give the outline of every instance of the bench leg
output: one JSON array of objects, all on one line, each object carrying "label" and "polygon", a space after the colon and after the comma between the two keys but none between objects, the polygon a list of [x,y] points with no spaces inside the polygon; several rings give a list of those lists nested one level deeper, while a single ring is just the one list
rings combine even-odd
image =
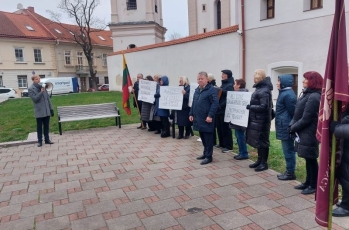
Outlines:
[{"label": "bench leg", "polygon": [[62,135],[62,131],[61,122],[58,123],[59,127],[59,131],[60,135]]},{"label": "bench leg", "polygon": [[118,126],[118,117],[115,117],[115,125]]},{"label": "bench leg", "polygon": [[120,115],[118,118],[119,128],[121,128],[121,120]]}]

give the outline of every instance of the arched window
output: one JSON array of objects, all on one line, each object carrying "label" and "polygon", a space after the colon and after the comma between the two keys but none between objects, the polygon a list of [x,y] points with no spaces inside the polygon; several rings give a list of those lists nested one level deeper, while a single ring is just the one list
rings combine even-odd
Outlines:
[{"label": "arched window", "polygon": [[217,14],[216,12],[217,18],[217,29],[221,29],[221,2],[222,1],[218,0],[216,4],[216,10]]}]

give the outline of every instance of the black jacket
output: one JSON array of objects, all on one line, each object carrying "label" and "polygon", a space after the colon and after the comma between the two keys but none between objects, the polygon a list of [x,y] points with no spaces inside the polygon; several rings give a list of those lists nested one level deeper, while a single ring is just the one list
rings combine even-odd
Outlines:
[{"label": "black jacket", "polygon": [[246,130],[246,142],[250,145],[255,148],[269,148],[270,144],[269,140],[271,121],[271,111],[273,106],[272,99],[271,90],[273,90],[273,87],[269,77],[253,86],[256,90],[251,96],[248,126]]},{"label": "black jacket", "polygon": [[319,154],[319,144],[316,138],[316,133],[318,121],[318,115],[321,96],[321,90],[316,90],[306,89],[298,100],[296,106],[293,118],[290,123],[290,129],[291,133],[297,133],[299,136],[299,144],[296,140],[295,149],[300,157],[314,159],[318,158]]},{"label": "black jacket", "polygon": [[217,111],[217,114],[224,114],[225,112],[227,96],[227,92],[229,91],[233,91],[234,89],[234,79],[235,78],[231,77],[224,80],[222,80],[222,84],[220,88],[222,89],[222,92],[221,96],[219,100],[219,107]]},{"label": "black jacket", "polygon": [[139,81],[136,81],[134,84],[133,88],[134,90],[135,97],[133,97],[133,104],[136,109],[137,105],[135,99],[136,97],[137,101],[139,107],[141,102],[142,103],[143,102],[138,100],[139,85]]}]

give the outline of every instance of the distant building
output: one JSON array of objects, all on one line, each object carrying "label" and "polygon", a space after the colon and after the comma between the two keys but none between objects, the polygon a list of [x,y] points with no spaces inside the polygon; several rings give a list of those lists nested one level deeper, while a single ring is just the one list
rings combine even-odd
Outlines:
[{"label": "distant building", "polygon": [[141,46],[164,42],[165,38],[166,28],[163,27],[162,10],[162,0],[144,0],[140,1],[134,0],[111,0],[111,22],[109,26],[112,32],[113,42],[113,50],[116,51],[133,48]]}]

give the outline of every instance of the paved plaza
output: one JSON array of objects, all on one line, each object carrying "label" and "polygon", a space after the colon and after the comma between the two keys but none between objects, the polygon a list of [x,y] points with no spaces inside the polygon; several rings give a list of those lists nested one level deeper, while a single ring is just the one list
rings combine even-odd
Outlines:
[{"label": "paved plaza", "polygon": [[[218,149],[214,150],[214,162],[202,167],[195,158],[202,153],[202,144],[193,137],[187,140],[181,139],[163,138],[145,130],[138,130],[135,125],[124,125],[121,129],[114,127],[87,130],[64,132],[62,136],[52,135],[53,145],[45,145],[40,149],[34,144],[24,145],[0,149],[0,212],[0,230],[27,229],[46,230],[65,229],[78,230],[97,229],[102,230],[143,229],[152,230],[158,229],[189,230],[202,229],[206,230],[231,229],[255,230],[260,229],[280,229],[284,230],[307,229],[322,229],[314,222],[314,196],[304,196],[292,187],[299,182],[283,182],[276,179],[276,172],[270,170],[258,173],[248,168],[249,161],[235,161],[232,154],[221,153]],[[349,218],[334,218],[334,229],[349,229]]]}]

